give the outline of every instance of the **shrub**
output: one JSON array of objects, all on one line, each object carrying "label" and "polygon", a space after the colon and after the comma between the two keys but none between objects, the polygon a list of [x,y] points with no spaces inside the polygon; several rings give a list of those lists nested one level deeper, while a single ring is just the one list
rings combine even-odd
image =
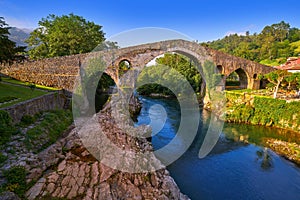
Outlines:
[{"label": "shrub", "polygon": [[0,141],[0,145],[4,144],[10,140],[11,135],[17,132],[17,130],[12,124],[12,120],[10,116],[6,111],[0,110]]},{"label": "shrub", "polygon": [[7,159],[7,156],[4,156],[0,151],[0,168],[2,166]]},{"label": "shrub", "polygon": [[6,190],[16,193],[19,197],[23,198],[27,188],[26,179],[26,171],[24,167],[22,166],[15,166],[6,171],[4,171],[4,175],[7,181],[7,182],[5,185]]},{"label": "shrub", "polygon": [[28,115],[24,115],[21,120],[21,125],[26,126],[27,126],[34,123],[36,120],[37,119],[33,116]]}]

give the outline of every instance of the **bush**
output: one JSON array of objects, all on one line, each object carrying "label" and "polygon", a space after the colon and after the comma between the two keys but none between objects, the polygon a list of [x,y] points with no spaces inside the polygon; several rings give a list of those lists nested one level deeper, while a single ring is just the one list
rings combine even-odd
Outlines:
[{"label": "bush", "polygon": [[12,120],[10,116],[6,111],[0,110],[0,141],[0,145],[4,144],[10,140],[11,135],[17,132],[17,130],[12,124]]},{"label": "bush", "polygon": [[227,92],[226,95],[228,102],[229,109],[233,109],[233,112],[227,114],[227,121],[248,123],[267,126],[272,126],[291,129],[295,131],[300,131],[300,102],[296,101],[288,103],[284,100],[276,99],[260,96],[254,96],[254,101],[249,105],[242,101],[239,102],[238,100],[242,99],[242,94]]},{"label": "bush", "polygon": [[4,175],[7,181],[7,182],[5,185],[6,190],[16,193],[20,198],[24,197],[24,195],[27,189],[26,178],[26,171],[24,167],[22,166],[15,166],[6,171],[4,171]]},{"label": "bush", "polygon": [[0,168],[2,166],[7,159],[7,156],[4,156],[0,151]]},{"label": "bush", "polygon": [[36,121],[36,117],[35,116],[25,115],[24,115],[21,120],[20,125],[23,126],[27,126],[34,123]]}]

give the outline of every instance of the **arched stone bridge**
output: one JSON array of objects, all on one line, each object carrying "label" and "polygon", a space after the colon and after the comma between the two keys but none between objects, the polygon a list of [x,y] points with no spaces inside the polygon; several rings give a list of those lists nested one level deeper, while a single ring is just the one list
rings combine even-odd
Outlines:
[{"label": "arched stone bridge", "polygon": [[153,43],[112,50],[106,50],[98,52],[45,59],[34,61],[28,61],[21,63],[16,63],[11,66],[2,68],[1,73],[20,80],[30,82],[47,86],[51,86],[68,90],[73,91],[74,82],[80,71],[80,65],[84,68],[84,64],[87,58],[91,58],[101,56],[106,63],[107,67],[105,71],[108,74],[117,82],[119,79],[119,63],[123,61],[128,61],[132,69],[142,70],[149,62],[158,56],[168,52],[176,52],[188,56],[195,64],[201,68],[205,60],[210,60],[214,62],[216,66],[216,70],[223,74],[225,77],[236,71],[239,75],[241,84],[243,88],[258,89],[260,86],[260,81],[256,78],[260,74],[265,74],[274,70],[273,68],[251,61],[237,57],[205,47],[193,42],[182,40],[171,40]]}]

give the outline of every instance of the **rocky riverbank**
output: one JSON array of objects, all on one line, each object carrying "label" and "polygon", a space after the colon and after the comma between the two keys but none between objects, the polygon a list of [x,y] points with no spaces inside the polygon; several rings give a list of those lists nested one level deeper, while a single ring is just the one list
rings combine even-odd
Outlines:
[{"label": "rocky riverbank", "polygon": [[[98,161],[84,146],[78,134],[78,128],[73,128],[69,133],[52,145],[43,151],[35,155],[30,154],[30,158],[24,160],[23,165],[27,171],[26,179],[27,183],[35,183],[25,194],[26,198],[30,199],[51,199],[55,198],[78,199],[167,199],[188,199],[188,197],[182,194],[173,179],[165,168],[156,171],[141,173],[133,173],[123,172],[109,167]],[[111,117],[109,106],[95,116],[98,121],[105,129],[106,136],[114,143],[121,146],[125,149],[130,149],[136,151],[143,151],[152,149],[151,145],[146,139],[133,137],[124,133],[121,129],[117,127],[115,122]]]},{"label": "rocky riverbank", "polygon": [[280,140],[274,139],[268,139],[265,143],[265,145],[271,149],[278,154],[295,163],[299,166],[300,166],[300,145],[296,143],[292,143]]}]

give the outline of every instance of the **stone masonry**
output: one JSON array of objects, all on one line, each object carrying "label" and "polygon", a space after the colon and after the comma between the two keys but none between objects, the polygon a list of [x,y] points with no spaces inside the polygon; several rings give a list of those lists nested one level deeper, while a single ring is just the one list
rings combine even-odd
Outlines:
[{"label": "stone masonry", "polygon": [[119,77],[119,63],[125,60],[129,62],[132,68],[139,71],[143,69],[148,62],[158,56],[168,52],[176,52],[187,56],[197,64],[201,68],[204,59],[211,59],[218,67],[219,71],[226,76],[239,69],[245,72],[246,76],[242,76],[241,79],[246,79],[247,85],[248,88],[257,89],[259,86],[259,80],[257,80],[257,75],[272,72],[273,68],[244,59],[227,54],[219,51],[213,50],[207,47],[203,47],[196,43],[183,40],[171,40],[153,43],[106,51],[94,52],[87,54],[81,54],[62,57],[51,58],[34,61],[28,61],[21,63],[16,63],[11,66],[2,67],[4,68],[0,72],[9,76],[26,82],[30,82],[47,86],[52,86],[65,89],[73,92],[74,82],[79,74],[80,67],[84,68],[84,64],[87,60],[87,58],[102,56],[106,66],[105,72],[111,76],[117,84]]}]

